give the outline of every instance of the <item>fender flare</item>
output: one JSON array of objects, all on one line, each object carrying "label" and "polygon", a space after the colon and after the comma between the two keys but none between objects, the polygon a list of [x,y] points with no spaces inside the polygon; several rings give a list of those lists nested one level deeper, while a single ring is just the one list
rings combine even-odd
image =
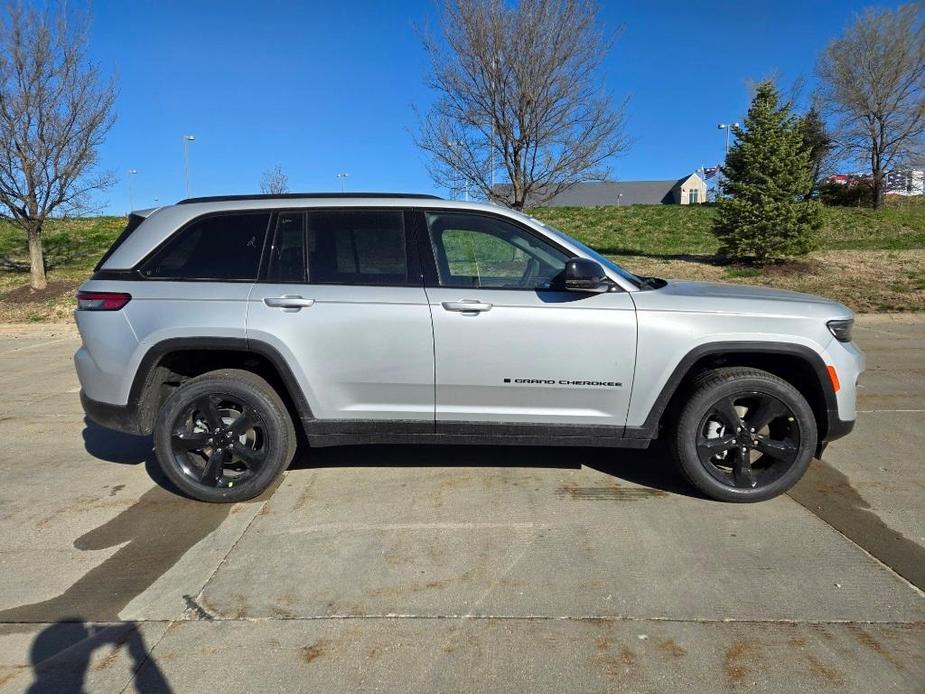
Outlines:
[{"label": "fender flare", "polygon": [[820,414],[828,427],[826,432],[820,432],[820,440],[826,439],[828,432],[834,431],[839,421],[836,397],[829,378],[826,365],[819,353],[805,345],[795,343],[777,342],[724,341],[702,344],[690,350],[679,362],[663,386],[641,427],[626,427],[625,438],[657,439],[659,423],[669,403],[681,384],[696,362],[708,356],[729,353],[777,354],[797,357],[809,365],[815,375],[824,398],[825,412]]},{"label": "fender flare", "polygon": [[127,406],[134,414],[139,432],[150,433],[156,413],[155,398],[149,397],[153,391],[153,380],[157,373],[157,368],[164,357],[174,352],[198,350],[248,352],[266,358],[279,375],[288,394],[295,406],[300,420],[313,419],[311,408],[288,363],[278,350],[265,342],[243,338],[221,337],[184,337],[182,338],[169,338],[152,345],[143,356],[136,371],[131,387]]}]

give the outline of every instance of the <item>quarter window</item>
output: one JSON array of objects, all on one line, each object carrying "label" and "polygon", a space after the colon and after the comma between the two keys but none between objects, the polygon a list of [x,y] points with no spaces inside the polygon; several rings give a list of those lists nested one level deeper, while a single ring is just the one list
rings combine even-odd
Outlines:
[{"label": "quarter window", "polygon": [[454,213],[427,213],[427,223],[436,259],[441,286],[454,287],[526,289],[552,289],[557,284],[569,256],[553,246],[516,225],[492,216]]},{"label": "quarter window", "polygon": [[270,215],[269,212],[223,214],[204,217],[194,221],[164,245],[147,263],[141,271],[145,277],[165,279],[233,280],[256,280]]}]

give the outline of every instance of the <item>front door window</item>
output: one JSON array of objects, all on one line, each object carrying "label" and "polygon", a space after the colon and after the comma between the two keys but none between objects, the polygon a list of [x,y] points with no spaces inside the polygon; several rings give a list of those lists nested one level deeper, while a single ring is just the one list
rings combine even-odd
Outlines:
[{"label": "front door window", "polygon": [[427,222],[433,246],[441,286],[498,289],[549,289],[554,287],[562,274],[568,255],[512,223],[487,215],[444,212],[427,213]]}]

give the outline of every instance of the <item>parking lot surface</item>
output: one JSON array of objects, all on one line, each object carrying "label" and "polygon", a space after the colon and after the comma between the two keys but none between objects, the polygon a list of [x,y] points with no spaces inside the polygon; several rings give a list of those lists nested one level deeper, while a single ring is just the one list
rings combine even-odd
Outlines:
[{"label": "parking lot surface", "polygon": [[925,319],[911,316],[864,316],[855,332],[869,364],[861,383],[858,426],[852,436],[834,443],[789,495],[751,506],[706,501],[677,478],[663,450],[466,447],[357,447],[303,451],[278,486],[253,502],[228,506],[191,502],[174,494],[156,470],[149,439],[121,435],[84,422],[71,357],[80,340],[70,326],[0,326],[0,690],[183,691],[351,690],[442,691],[793,691],[924,692],[925,681]]}]

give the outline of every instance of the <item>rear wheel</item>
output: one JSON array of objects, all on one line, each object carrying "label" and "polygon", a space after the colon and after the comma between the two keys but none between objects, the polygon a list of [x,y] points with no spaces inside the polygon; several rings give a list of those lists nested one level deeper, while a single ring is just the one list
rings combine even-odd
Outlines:
[{"label": "rear wheel", "polygon": [[154,439],[158,462],[167,477],[183,492],[201,501],[234,502],[249,499],[260,494],[286,469],[295,452],[296,436],[291,417],[279,396],[265,380],[250,372],[230,369],[206,373],[184,383],[167,399],[158,416]]},{"label": "rear wheel", "polygon": [[673,444],[675,458],[682,473],[698,489],[712,498],[725,501],[750,502],[768,499],[785,492],[801,478],[811,461],[817,442],[817,429],[813,412],[801,393],[784,380],[767,372],[752,368],[737,367],[717,369],[699,378],[679,417]]}]

